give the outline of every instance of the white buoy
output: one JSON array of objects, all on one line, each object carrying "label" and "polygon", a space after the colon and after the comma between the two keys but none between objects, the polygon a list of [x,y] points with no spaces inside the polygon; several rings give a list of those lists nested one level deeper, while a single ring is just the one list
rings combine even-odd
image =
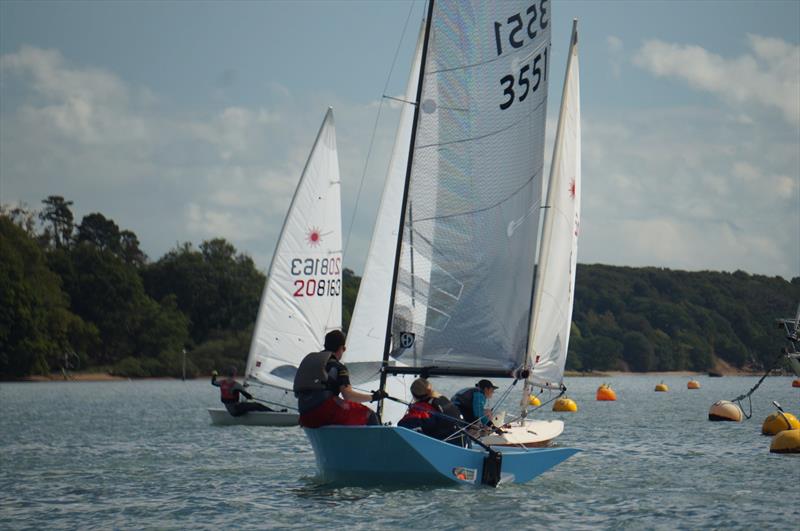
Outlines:
[{"label": "white buoy", "polygon": [[730,401],[723,400],[713,403],[709,411],[708,419],[712,421],[728,421],[741,422],[743,418],[743,413],[739,406]]}]

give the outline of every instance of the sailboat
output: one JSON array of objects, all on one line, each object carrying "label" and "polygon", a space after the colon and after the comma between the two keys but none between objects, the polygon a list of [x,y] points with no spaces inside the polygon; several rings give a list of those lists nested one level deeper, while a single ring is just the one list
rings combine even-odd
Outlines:
[{"label": "sailboat", "polygon": [[797,343],[800,342],[800,305],[799,303],[795,318],[783,318],[776,321],[779,327],[784,327],[787,340],[791,346],[791,350],[786,349],[785,354],[786,358],[789,362],[791,368],[796,376],[800,377],[800,352],[797,348]]},{"label": "sailboat", "polygon": [[[402,190],[381,199],[399,202],[391,275],[383,273],[389,292],[384,324],[370,327],[371,337],[383,337],[380,385],[384,390],[397,375],[505,377],[523,378],[530,375],[529,340],[532,324],[535,255],[541,205],[544,134],[550,40],[550,2],[430,1],[428,5],[415,88]],[[472,447],[460,447],[398,426],[331,426],[304,430],[313,448],[322,480],[348,484],[488,484],[528,481],[578,452],[572,448],[493,447],[474,437]],[[349,342],[358,341],[351,329]]]},{"label": "sailboat", "polygon": [[[341,328],[342,257],[340,181],[333,112],[329,108],[322,123],[289,207],[271,262],[261,300],[245,371],[245,384],[263,385],[283,392],[287,399],[292,390],[294,376],[301,361],[309,352],[321,350],[323,338],[328,331]],[[250,412],[240,417],[232,417],[225,408],[208,408],[213,424],[237,424],[279,426],[297,426],[299,416],[296,411]]]}]

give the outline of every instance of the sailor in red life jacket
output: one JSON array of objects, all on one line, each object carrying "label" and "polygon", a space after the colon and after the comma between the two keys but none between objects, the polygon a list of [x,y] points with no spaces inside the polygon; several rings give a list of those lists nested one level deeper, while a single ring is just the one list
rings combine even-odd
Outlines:
[{"label": "sailor in red life jacket", "polygon": [[213,371],[212,375],[211,384],[220,388],[220,392],[221,400],[230,414],[235,417],[243,415],[251,411],[275,411],[263,404],[255,402],[240,402],[240,394],[249,400],[253,400],[253,396],[245,390],[243,386],[235,380],[236,372],[236,368],[231,366],[228,372],[229,378],[217,381],[217,371]]},{"label": "sailor in red life jacket", "polygon": [[302,361],[295,376],[293,389],[298,400],[299,422],[302,427],[316,428],[328,425],[377,425],[379,422],[376,413],[360,403],[381,400],[388,395],[383,391],[376,391],[369,394],[356,391],[351,387],[348,369],[340,360],[346,349],[345,345],[346,335],[337,329],[326,334],[323,351],[308,354]]},{"label": "sailor in red life jacket", "polygon": [[398,426],[413,430],[420,431],[426,435],[458,445],[463,446],[465,442],[462,436],[451,437],[454,433],[458,432],[460,424],[464,424],[460,413],[457,407],[451,403],[449,399],[433,390],[432,386],[428,380],[423,378],[418,378],[411,384],[411,393],[415,400],[410,406],[405,416],[398,422]]}]

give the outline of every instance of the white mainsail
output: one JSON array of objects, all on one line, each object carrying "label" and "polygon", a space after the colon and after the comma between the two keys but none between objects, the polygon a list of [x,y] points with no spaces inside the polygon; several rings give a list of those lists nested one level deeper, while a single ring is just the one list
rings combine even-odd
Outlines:
[{"label": "white mainsail", "polygon": [[376,378],[382,363],[395,255],[403,196],[414,110],[413,102],[416,94],[420,66],[424,24],[418,35],[416,50],[402,106],[392,154],[362,278],[348,331],[346,360],[351,380],[356,385]]},{"label": "white mainsail", "polygon": [[[550,38],[550,4],[546,1],[487,2],[475,1],[434,2],[419,92],[403,229],[394,293],[392,337],[415,338],[412,350],[391,353],[396,360],[413,367],[445,367],[461,370],[511,371],[524,365],[529,328],[535,251],[541,185]],[[419,298],[416,265],[423,266],[422,292],[425,311],[416,313],[408,305]]]},{"label": "white mainsail", "polygon": [[561,388],[567,354],[572,316],[580,216],[581,172],[581,139],[579,70],[576,19],[573,23],[572,35],[548,186],[534,298],[534,309],[532,317],[528,359],[532,367],[531,381],[534,385],[551,388]]},{"label": "white mainsail", "polygon": [[244,377],[281,389],[291,390],[296,369],[304,356],[310,352],[321,350],[325,332],[341,327],[342,257],[340,179],[333,113],[330,107],[325,116],[290,205],[270,266],[259,309]]}]

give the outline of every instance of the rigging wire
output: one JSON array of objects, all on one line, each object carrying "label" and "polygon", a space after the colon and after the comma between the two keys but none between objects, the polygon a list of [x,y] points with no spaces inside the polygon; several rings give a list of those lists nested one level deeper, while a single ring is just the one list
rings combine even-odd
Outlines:
[{"label": "rigging wire", "polygon": [[[730,401],[739,406],[746,419],[750,419],[752,416],[752,403],[751,396],[762,383],[765,379],[772,371],[777,362],[784,357],[783,351],[781,355],[774,359],[772,363],[767,368],[765,372],[755,385],[746,393],[739,396]],[[748,399],[749,413],[745,413],[741,402],[746,398]]]},{"label": "rigging wire", "polygon": [[400,36],[384,86],[381,99],[370,139],[368,150],[363,169],[351,218],[347,232],[343,252],[343,256],[347,256],[347,250],[349,246],[353,227],[355,220],[368,166],[369,163],[384,102],[384,98],[388,98],[385,94],[387,91],[388,87],[402,43],[405,37],[408,26],[414,7],[414,3],[412,2]]}]

